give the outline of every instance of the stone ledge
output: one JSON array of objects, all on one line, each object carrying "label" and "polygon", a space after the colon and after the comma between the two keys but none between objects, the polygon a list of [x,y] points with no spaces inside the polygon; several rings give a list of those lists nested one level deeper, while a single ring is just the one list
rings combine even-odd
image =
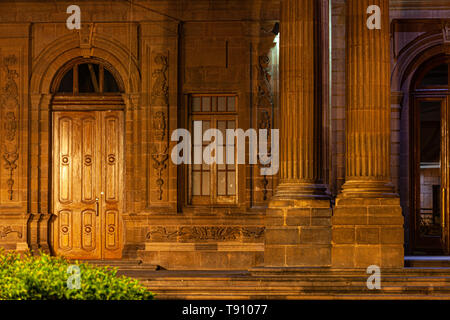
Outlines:
[{"label": "stone ledge", "polygon": [[[145,247],[144,251],[199,251],[195,248],[200,244],[198,243],[178,243],[156,242],[150,243],[145,243]],[[208,250],[211,251],[241,251],[250,252],[257,251],[264,252],[264,243],[214,243],[216,250]]]}]

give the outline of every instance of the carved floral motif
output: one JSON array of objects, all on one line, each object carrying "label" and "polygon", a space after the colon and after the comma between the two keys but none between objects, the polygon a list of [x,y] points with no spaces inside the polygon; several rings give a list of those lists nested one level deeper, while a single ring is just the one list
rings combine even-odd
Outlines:
[{"label": "carved floral motif", "polygon": [[155,139],[159,141],[163,141],[166,133],[166,120],[165,113],[161,111],[157,111],[153,117],[153,125],[154,135]]},{"label": "carved floral motif", "polygon": [[271,75],[269,69],[270,63],[270,59],[267,55],[263,55],[259,57],[259,63],[258,70],[259,68],[258,88],[258,98],[257,96],[258,106],[261,107],[272,108],[273,102],[273,97],[272,88],[270,83],[271,79]]},{"label": "carved floral motif", "polygon": [[164,227],[159,227],[147,233],[146,239],[151,240],[156,238],[165,241],[174,241],[172,240],[189,241],[209,240],[218,241],[235,241],[243,238],[252,239],[260,239],[264,236],[265,227],[240,227],[232,226],[228,227],[224,226],[195,226],[193,227],[181,227],[175,230],[169,230]]},{"label": "carved floral motif", "polygon": [[22,233],[20,231],[16,231],[14,230],[9,226],[4,226],[0,227],[0,238],[3,238],[7,237],[8,234],[13,233],[17,233],[18,237],[18,238],[22,238]]},{"label": "carved floral motif", "polygon": [[[270,58],[266,55],[261,55],[259,58],[258,72],[259,71],[258,77],[257,92],[257,106],[259,118],[258,129],[267,129],[268,135],[268,142],[271,139],[270,134],[272,126],[273,93],[270,81],[271,81],[271,75],[269,70],[270,62]],[[262,176],[261,184],[262,186],[263,199],[264,201],[268,199],[268,189],[269,181],[267,176]],[[270,158],[271,146],[269,142],[267,151]],[[269,167],[270,164],[263,165],[261,161],[259,161],[261,167]]]},{"label": "carved floral motif", "polygon": [[168,72],[168,57],[161,54],[157,54],[154,60],[155,64],[160,67],[154,70],[152,74],[153,82],[152,92],[151,96],[153,105],[168,105],[168,97],[169,91],[167,70]]},{"label": "carved floral motif", "polygon": [[155,69],[152,74],[152,94],[151,92],[152,109],[157,111],[152,111],[152,121],[153,139],[152,152],[151,156],[153,160],[153,167],[156,171],[157,175],[156,184],[158,190],[157,200],[163,200],[164,170],[167,170],[167,161],[169,157],[168,152],[168,137],[167,133],[168,127],[168,120],[167,118],[169,102],[168,71],[168,56],[161,54],[157,54],[154,59]]},{"label": "carved floral motif", "polygon": [[152,159],[154,160],[153,168],[157,171],[157,177],[156,184],[158,187],[158,200],[162,200],[162,197],[163,191],[162,187],[164,183],[163,175],[163,171],[167,168],[167,161],[169,156],[167,152],[167,148],[163,150],[162,154],[157,151],[155,145],[154,148],[152,155]]},{"label": "carved floral motif", "polygon": [[19,157],[17,132],[18,124],[17,116],[19,111],[18,91],[18,87],[15,79],[18,78],[18,72],[10,68],[17,63],[17,59],[15,55],[11,55],[4,58],[2,66],[6,74],[6,81],[5,85],[0,92],[0,106],[2,122],[2,127],[4,134],[2,148],[2,156],[5,163],[4,168],[8,170],[9,176],[7,180],[9,200],[13,200],[14,184],[14,172],[17,168],[17,161]]}]

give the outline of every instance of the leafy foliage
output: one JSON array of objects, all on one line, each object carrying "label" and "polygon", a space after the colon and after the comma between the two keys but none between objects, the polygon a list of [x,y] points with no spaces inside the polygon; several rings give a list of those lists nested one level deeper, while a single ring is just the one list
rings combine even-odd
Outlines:
[{"label": "leafy foliage", "polygon": [[[134,279],[123,276],[117,277],[117,268],[105,267],[97,267],[85,263],[71,262],[61,257],[52,257],[43,253],[39,256],[33,256],[27,253],[23,254],[12,252],[6,253],[0,250],[0,300],[67,300],[71,299],[78,300],[151,300],[154,295]],[[71,275],[68,271],[69,265],[78,265],[80,272],[80,289],[69,289],[67,280]]]}]

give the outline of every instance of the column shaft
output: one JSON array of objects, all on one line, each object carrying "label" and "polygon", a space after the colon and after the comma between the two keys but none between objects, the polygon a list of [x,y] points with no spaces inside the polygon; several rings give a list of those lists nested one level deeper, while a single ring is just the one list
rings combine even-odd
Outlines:
[{"label": "column shaft", "polygon": [[[389,0],[348,0],[347,5],[347,104],[346,141],[347,150],[346,167],[346,182],[343,187],[343,196],[376,196],[390,194],[394,195],[394,189],[390,181],[390,83],[389,34]],[[381,10],[381,29],[369,29],[367,25],[368,14],[366,9],[372,5],[378,5]]]},{"label": "column shaft", "polygon": [[288,199],[303,197],[316,197],[324,194],[325,189],[322,184],[321,125],[321,107],[317,101],[318,93],[318,57],[320,57],[318,49],[318,24],[320,20],[318,1],[304,0],[283,0],[281,4],[280,55],[281,102],[280,149],[280,184],[274,197]]},{"label": "column shaft", "polygon": [[[338,195],[332,219],[332,266],[338,268],[366,268],[372,265],[391,268],[403,266],[403,218],[399,200],[390,181],[390,74],[389,49],[390,45],[389,28],[389,0],[347,0],[347,93],[346,138],[347,147],[346,158],[346,179],[342,192]],[[368,29],[367,20],[371,14],[367,9],[374,4],[381,9],[381,29]]]},{"label": "column shaft", "polygon": [[276,267],[294,267],[299,266],[324,267],[331,265],[331,214],[330,201],[325,192],[326,188],[322,183],[322,112],[320,103],[319,68],[320,58],[319,45],[320,1],[312,0],[281,0],[280,44],[281,119],[280,164],[280,182],[266,212],[265,251],[264,259],[265,266]]}]

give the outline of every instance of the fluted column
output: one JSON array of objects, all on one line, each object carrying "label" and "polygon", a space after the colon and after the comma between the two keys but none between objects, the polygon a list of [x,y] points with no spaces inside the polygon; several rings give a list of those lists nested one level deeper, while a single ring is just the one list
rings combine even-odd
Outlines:
[{"label": "fluted column", "polygon": [[[392,268],[403,268],[403,240],[404,236],[402,211],[399,199],[390,180],[390,147],[391,139],[390,116],[390,55],[389,0],[347,0],[347,53],[346,70],[347,74],[346,153],[346,180],[337,198],[332,220],[332,266],[336,268],[367,268],[371,265]],[[381,29],[369,29],[367,22],[371,14],[367,12],[369,7],[374,5],[380,8]]]},{"label": "fluted column", "polygon": [[319,1],[309,0],[282,0],[281,5],[280,42],[281,114],[280,135],[280,183],[276,192],[275,198],[291,198],[314,197],[324,195],[325,188],[321,183],[322,175],[321,136],[321,106],[317,103],[318,57],[318,25],[320,21],[319,6]]},{"label": "fluted column", "polygon": [[322,112],[320,103],[319,69],[320,57],[319,46],[320,0],[281,0],[280,45],[281,122],[280,127],[280,182],[266,212],[265,223],[265,242],[264,263],[266,267],[295,267],[299,266],[324,267],[331,265],[331,214],[330,201],[325,192],[326,188],[322,183],[322,158],[321,154],[322,142]]},{"label": "fluted column", "polygon": [[[367,196],[372,197],[394,195],[394,188],[390,181],[390,55],[389,0],[347,0],[347,101],[346,144],[347,148],[346,167],[346,181],[343,187],[342,196]],[[366,9],[372,5],[378,5],[381,10],[381,29],[368,29],[367,20],[370,16]]]}]

